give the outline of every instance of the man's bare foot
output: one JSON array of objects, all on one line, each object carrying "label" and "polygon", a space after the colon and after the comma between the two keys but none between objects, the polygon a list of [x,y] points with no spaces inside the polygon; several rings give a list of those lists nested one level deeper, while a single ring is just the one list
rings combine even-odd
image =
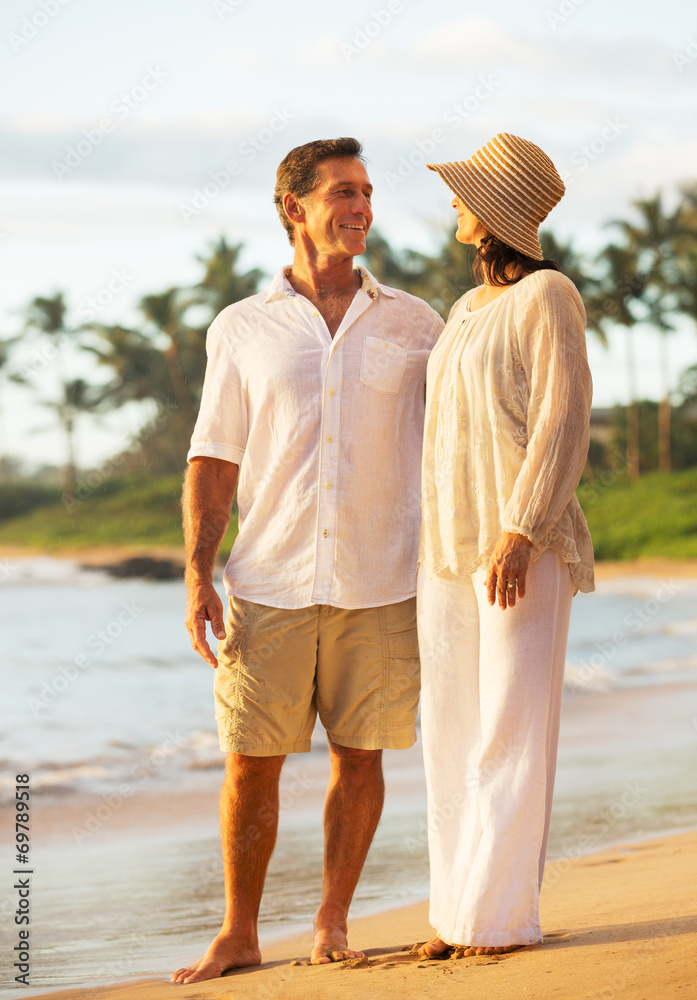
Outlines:
[{"label": "man's bare foot", "polygon": [[257,946],[241,943],[238,938],[225,934],[221,932],[214,940],[207,952],[201,959],[190,966],[176,970],[171,976],[172,983],[188,984],[221,977],[225,971],[234,968],[240,968],[261,964],[261,954]]},{"label": "man's bare foot", "polygon": [[[427,958],[449,957],[458,958],[485,955],[493,955],[506,954],[519,949],[522,945],[492,947],[488,946],[475,946],[449,945],[437,936],[418,948],[417,955]],[[446,950],[449,954],[445,957]]]},{"label": "man's bare foot", "polygon": [[348,949],[346,929],[338,924],[329,924],[321,926],[315,920],[314,931],[314,945],[309,964],[324,964],[342,961],[346,959],[362,959],[365,953]]}]

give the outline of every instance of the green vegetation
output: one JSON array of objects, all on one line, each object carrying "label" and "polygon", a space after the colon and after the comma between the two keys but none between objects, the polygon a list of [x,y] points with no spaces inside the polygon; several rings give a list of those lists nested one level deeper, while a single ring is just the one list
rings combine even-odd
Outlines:
[{"label": "green vegetation", "polygon": [[[83,500],[37,507],[20,516],[0,516],[0,545],[15,545],[55,553],[65,550],[106,546],[153,547],[182,545],[180,500],[181,476],[170,476],[158,479],[110,479]],[[579,497],[590,527],[597,559],[602,560],[627,560],[642,557],[697,558],[697,466],[670,474],[652,473],[633,483],[608,471],[579,487]],[[230,526],[221,547],[221,554],[228,554],[237,531],[237,511],[234,507]],[[12,509],[11,487],[4,487],[6,509]]]},{"label": "green vegetation", "polygon": [[609,474],[581,487],[579,495],[592,535],[597,560],[625,560],[643,557],[697,558],[697,467],[670,474],[652,473],[632,483],[622,479],[612,483]]},{"label": "green vegetation", "polygon": [[[62,502],[34,509],[23,515],[11,517],[0,522],[0,545],[17,545],[54,553],[67,549],[78,549],[102,546],[141,546],[145,548],[183,545],[180,503],[182,476],[169,476],[158,479],[125,479],[108,481],[82,500],[72,498],[67,505]],[[237,531],[237,512],[234,508],[230,526],[220,551],[229,551]]]}]

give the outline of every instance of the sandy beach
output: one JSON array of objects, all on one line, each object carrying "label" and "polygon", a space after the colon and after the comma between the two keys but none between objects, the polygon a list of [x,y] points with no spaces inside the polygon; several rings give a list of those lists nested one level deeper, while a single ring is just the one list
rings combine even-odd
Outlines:
[{"label": "sandy beach", "polygon": [[[697,826],[694,768],[697,734],[696,563],[656,560],[600,566],[598,594],[580,599],[564,698],[557,786],[542,906],[545,945],[501,957],[424,962],[408,950],[429,935],[425,797],[420,748],[386,754],[387,806],[354,901],[350,944],[367,952],[367,961],[318,968],[302,965],[310,951],[309,927],[320,881],[322,805],[329,767],[320,732],[315,752],[290,759],[283,775],[281,829],[261,910],[262,966],[188,988],[169,983],[170,971],[199,957],[221,923],[222,895],[217,809],[222,760],[210,729],[209,680],[194,661],[179,627],[184,585],[118,581],[44,560],[17,570],[15,589],[5,583],[10,679],[5,715],[12,756],[32,772],[32,969],[25,997],[145,999],[175,992],[189,1000],[206,997],[294,998],[413,997],[468,996],[493,1000],[522,997],[599,1000],[697,997],[694,892],[697,840]],[[15,943],[11,881],[1,897],[3,953],[10,954]],[[37,600],[52,611],[50,643],[41,645],[32,631],[32,608]],[[122,628],[104,652],[93,652],[98,628],[109,637],[124,607],[134,608],[134,623]],[[0,807],[0,836],[10,844],[15,810]],[[1,997],[17,995],[8,962]],[[89,670],[71,669],[87,650],[92,658]],[[107,553],[98,552],[92,564],[105,565]]]},{"label": "sandy beach", "polygon": [[541,900],[545,944],[504,956],[423,961],[408,949],[429,934],[427,904],[423,903],[350,922],[350,938],[353,946],[365,950],[366,959],[328,966],[308,967],[309,935],[296,936],[266,948],[261,967],[231,972],[221,979],[188,986],[175,986],[162,976],[101,987],[22,995],[67,1000],[153,1000],[176,997],[186,1000],[243,996],[248,1000],[347,1000],[368,994],[375,1000],[402,997],[428,998],[475,997],[491,1000],[512,1000],[527,996],[540,1000],[651,1000],[695,997],[697,990],[697,916],[694,911],[694,886],[697,879],[697,833],[691,832],[636,843],[548,866]]}]

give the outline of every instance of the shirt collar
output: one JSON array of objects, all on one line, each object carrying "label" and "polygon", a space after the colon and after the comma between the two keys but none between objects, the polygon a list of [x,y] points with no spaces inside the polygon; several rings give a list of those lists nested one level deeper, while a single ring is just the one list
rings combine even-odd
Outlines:
[{"label": "shirt collar", "polygon": [[[293,288],[285,274],[290,270],[290,265],[286,265],[277,272],[269,285],[264,303],[269,303],[285,295],[289,297],[297,297],[298,293]],[[361,290],[374,302],[380,294],[388,298],[395,298],[396,294],[392,289],[378,282],[368,270],[363,265],[356,265],[357,269],[361,275],[362,281]]]}]

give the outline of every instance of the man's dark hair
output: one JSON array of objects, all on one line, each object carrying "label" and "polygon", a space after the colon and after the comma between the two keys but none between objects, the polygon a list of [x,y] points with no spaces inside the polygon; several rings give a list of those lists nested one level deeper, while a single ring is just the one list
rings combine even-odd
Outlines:
[{"label": "man's dark hair", "polygon": [[[488,232],[474,252],[472,264],[472,272],[476,282],[481,283],[486,280],[494,285],[503,286],[516,282],[529,273],[545,269],[561,270],[557,262],[550,258],[540,261],[530,257],[511,247]],[[509,268],[514,271],[520,267],[522,273],[516,278],[509,278]]]},{"label": "man's dark hair", "polygon": [[316,140],[294,148],[286,156],[278,167],[274,200],[282,223],[287,232],[290,244],[294,246],[294,235],[293,228],[283,206],[283,199],[286,193],[290,193],[300,200],[305,197],[315,188],[319,181],[317,165],[325,159],[352,157],[365,162],[362,152],[363,146],[356,138],[344,137],[339,139]]}]

